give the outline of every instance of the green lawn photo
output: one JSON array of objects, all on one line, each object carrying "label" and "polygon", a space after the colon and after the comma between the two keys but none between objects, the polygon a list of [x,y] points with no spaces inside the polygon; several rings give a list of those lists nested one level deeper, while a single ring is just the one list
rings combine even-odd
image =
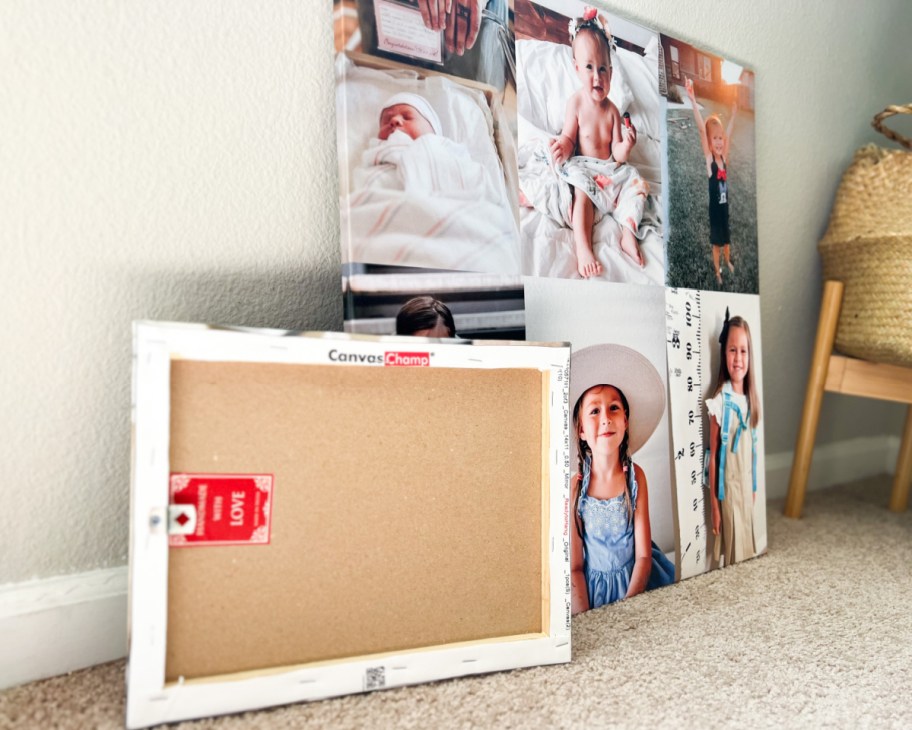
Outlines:
[{"label": "green lawn photo", "polygon": [[[669,205],[667,247],[667,286],[755,294],[759,293],[754,132],[754,113],[739,109],[735,122],[727,160],[730,230],[731,235],[730,250],[734,273],[729,271],[720,252],[722,284],[718,284],[714,274],[710,239],[708,178],[699,133],[690,108],[675,105],[667,111]],[[719,114],[726,127],[730,118],[731,108],[711,100],[700,99],[704,120],[712,114]]]}]

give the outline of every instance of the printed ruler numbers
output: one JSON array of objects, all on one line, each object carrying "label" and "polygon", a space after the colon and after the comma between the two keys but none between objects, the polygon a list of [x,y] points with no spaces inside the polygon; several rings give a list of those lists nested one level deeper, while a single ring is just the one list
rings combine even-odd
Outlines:
[{"label": "printed ruler numbers", "polygon": [[666,291],[666,329],[674,464],[681,547],[681,579],[704,573],[709,569],[707,530],[707,501],[704,487],[703,381],[701,358],[702,329],[700,291],[673,288]]}]

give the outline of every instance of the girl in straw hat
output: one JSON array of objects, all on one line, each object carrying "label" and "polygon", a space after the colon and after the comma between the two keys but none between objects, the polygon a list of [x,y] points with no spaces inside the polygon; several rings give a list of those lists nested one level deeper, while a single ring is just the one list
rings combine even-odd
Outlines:
[{"label": "girl in straw hat", "polygon": [[644,356],[625,346],[604,344],[583,349],[573,355],[571,367],[571,397],[579,470],[572,482],[572,512],[576,526],[571,538],[572,608],[575,613],[610,603],[674,581],[675,568],[651,540],[647,481],[644,470],[630,458],[649,440],[658,425],[665,408],[665,388],[657,370]]}]

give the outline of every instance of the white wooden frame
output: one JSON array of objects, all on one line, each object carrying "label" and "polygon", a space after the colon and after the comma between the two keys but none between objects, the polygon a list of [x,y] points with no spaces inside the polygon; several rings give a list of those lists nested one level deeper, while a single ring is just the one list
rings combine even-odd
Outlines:
[{"label": "white wooden frame", "polygon": [[[417,338],[353,336],[259,330],[228,330],[199,325],[141,322],[134,324],[133,435],[129,625],[129,660],[127,672],[127,728],[134,728],[366,691],[367,669],[385,668],[385,688],[467,675],[570,660],[569,469],[569,435],[567,405],[569,374],[569,346],[520,343],[475,343]],[[329,354],[344,343],[345,351],[376,355],[395,342],[399,351],[420,342],[420,351],[434,353],[434,366],[462,368],[535,368],[548,373],[549,404],[547,474],[543,490],[543,530],[547,585],[542,588],[548,619],[544,633],[443,645],[415,650],[262,670],[165,684],[168,589],[168,545],[170,365],[172,357],[211,361],[323,364],[331,362]]]}]

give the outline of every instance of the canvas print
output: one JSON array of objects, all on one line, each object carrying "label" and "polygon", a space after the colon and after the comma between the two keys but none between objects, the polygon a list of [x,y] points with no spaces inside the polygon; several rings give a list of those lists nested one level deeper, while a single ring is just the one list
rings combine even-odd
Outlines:
[{"label": "canvas print", "polygon": [[[569,499],[569,484],[552,465],[568,460],[569,434],[562,412],[549,406],[568,398],[569,347],[514,343],[501,347],[455,340],[414,342],[401,338],[214,327],[138,321],[134,326],[132,514],[143,516],[131,531],[130,644],[126,727],[146,727],[200,717],[570,660],[570,555],[563,509]],[[194,521],[197,548],[181,548]],[[201,593],[220,597],[200,602]]]},{"label": "canvas print", "polygon": [[667,101],[668,209],[669,228],[667,249],[669,286],[755,294],[759,292],[754,131],[754,73],[742,65],[663,34],[664,77]]},{"label": "canvas print", "polygon": [[345,329],[349,332],[378,335],[391,334],[472,339],[525,340],[524,288],[521,277],[500,275],[354,264],[345,266],[343,275]]},{"label": "canvas print", "polygon": [[574,491],[568,517],[574,563],[572,611],[580,612],[764,553],[766,534],[756,186],[754,71],[738,61],[576,0],[338,0],[334,3],[344,318],[347,332],[573,343],[571,396],[566,408],[572,436],[567,477]]},{"label": "canvas print", "polygon": [[680,536],[681,576],[686,577],[755,557],[766,551],[765,480],[762,392],[762,351],[759,322],[759,296],[690,290],[669,290],[666,303],[669,340],[669,376]]},{"label": "canvas print", "polygon": [[[572,340],[570,396],[571,450],[571,595],[574,613],[609,604],[676,581],[676,541],[674,523],[665,344],[662,336],[665,307],[663,288],[549,279],[528,279],[526,292],[530,339],[550,339],[565,335]],[[610,317],[586,317],[594,312],[612,312]]]},{"label": "canvas print", "polygon": [[708,462],[705,467],[710,504],[708,528],[713,536],[710,567],[720,567],[751,558],[766,551],[765,502],[766,498],[762,422],[762,354],[759,321],[759,299],[754,296],[706,293],[703,306],[705,361],[709,381],[703,388],[707,434],[705,445]]},{"label": "canvas print", "polygon": [[521,242],[524,274],[660,285],[666,280],[663,248],[661,156],[662,118],[658,85],[659,34],[599,9],[571,0],[517,1],[516,8],[517,101]]},{"label": "canvas print", "polygon": [[515,198],[515,144],[510,122],[508,71],[513,62],[505,1],[487,3],[452,1],[442,20],[437,0],[418,0],[414,3],[368,0],[352,4],[336,3],[336,93],[340,179],[341,249],[343,263],[361,263],[519,275],[519,256]]}]

